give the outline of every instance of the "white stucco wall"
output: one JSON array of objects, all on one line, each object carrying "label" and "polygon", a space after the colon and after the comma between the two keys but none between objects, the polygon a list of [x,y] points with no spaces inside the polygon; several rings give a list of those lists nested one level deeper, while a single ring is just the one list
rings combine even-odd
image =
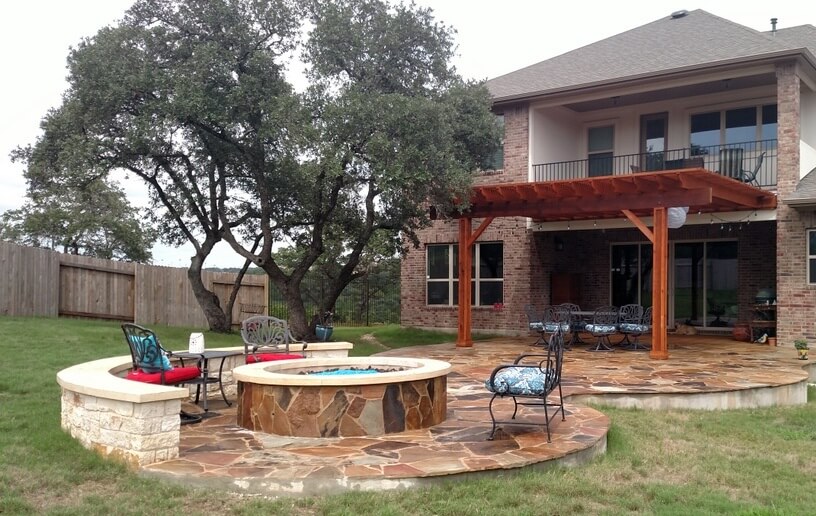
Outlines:
[{"label": "white stucco wall", "polygon": [[800,95],[801,129],[800,152],[800,178],[804,176],[816,167],[816,92],[809,90],[803,85]]},{"label": "white stucco wall", "polygon": [[[614,150],[616,155],[640,154],[640,119],[642,115],[669,112],[667,149],[678,149],[689,147],[690,120],[691,114],[776,103],[776,89],[773,85],[739,90],[730,90],[716,93],[620,107],[615,107],[589,112],[577,112],[565,107],[533,105],[531,109],[530,132],[530,165],[587,159],[587,129],[592,126],[615,125]],[[808,91],[808,98],[802,97],[803,111],[806,102],[811,113],[808,123],[812,125],[807,132],[803,129],[803,140],[808,133],[807,144],[815,153],[813,157],[816,161],[816,97]],[[815,160],[808,170],[816,166]]]}]

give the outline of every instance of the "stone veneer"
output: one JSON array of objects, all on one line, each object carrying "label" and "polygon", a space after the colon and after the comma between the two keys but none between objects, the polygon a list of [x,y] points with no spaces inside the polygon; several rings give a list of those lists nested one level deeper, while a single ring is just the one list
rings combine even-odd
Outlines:
[{"label": "stone veneer", "polygon": [[447,409],[446,397],[447,381],[446,375],[441,377],[387,384],[341,386],[307,386],[267,385],[239,382],[238,424],[251,430],[280,435],[304,437],[338,437],[375,436],[431,427],[444,421]]},{"label": "stone veneer", "polygon": [[[131,367],[131,357],[127,355],[83,363],[64,369],[57,374],[57,380],[62,389],[61,404],[61,427],[84,446],[105,457],[114,459],[135,468],[178,457],[181,401],[191,398],[191,389],[149,384],[128,380],[123,377]],[[310,343],[306,356],[335,357],[347,357],[351,343]],[[232,370],[235,366],[243,364],[243,355],[226,358],[222,379],[227,393],[236,391]],[[210,396],[221,396],[216,387],[211,386]]]},{"label": "stone veneer", "polygon": [[[444,361],[413,358],[375,356],[338,359],[311,359],[273,363],[244,365],[233,371],[238,384],[238,424],[247,429],[280,435],[304,437],[340,437],[375,436],[431,427],[445,420],[447,409],[447,376],[452,366]],[[372,368],[382,371],[375,374],[319,375],[304,374],[309,372],[332,370],[340,368]]]}]

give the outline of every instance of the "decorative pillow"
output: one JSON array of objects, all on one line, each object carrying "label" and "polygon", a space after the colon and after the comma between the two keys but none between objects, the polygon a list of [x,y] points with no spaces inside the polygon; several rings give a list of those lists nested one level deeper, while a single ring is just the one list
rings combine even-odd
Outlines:
[{"label": "decorative pillow", "polygon": [[173,368],[168,358],[158,345],[153,335],[140,339],[135,336],[131,337],[132,341],[137,349],[138,366],[144,371],[149,373],[153,373],[172,370]]},{"label": "decorative pillow", "polygon": [[554,378],[549,369],[543,371],[536,366],[511,366],[502,369],[496,373],[492,383],[489,378],[485,381],[485,385],[488,390],[497,394],[512,395],[524,395],[531,396],[542,395],[546,392],[549,392],[554,386],[552,383]]}]

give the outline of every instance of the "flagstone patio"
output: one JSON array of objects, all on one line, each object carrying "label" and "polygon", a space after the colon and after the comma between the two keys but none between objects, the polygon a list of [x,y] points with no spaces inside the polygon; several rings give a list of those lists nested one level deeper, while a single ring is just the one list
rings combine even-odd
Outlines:
[{"label": "flagstone patio", "polygon": [[[349,490],[370,490],[417,486],[445,479],[460,479],[527,467],[575,466],[605,452],[609,418],[586,403],[655,409],[681,408],[718,409],[797,404],[806,403],[807,387],[811,363],[796,360],[795,349],[737,342],[725,337],[670,336],[670,360],[651,360],[645,352],[590,353],[583,346],[566,352],[563,373],[564,394],[567,399],[565,421],[555,418],[551,444],[541,427],[515,426],[502,429],[493,442],[486,439],[492,427],[486,406],[490,398],[483,384],[496,364],[510,361],[522,351],[531,350],[532,338],[508,338],[477,342],[472,348],[457,348],[452,344],[416,347],[390,351],[384,355],[433,358],[451,362],[454,371],[448,377],[448,420],[429,429],[372,437],[336,438],[292,438],[249,431],[236,425],[236,408],[210,402],[219,415],[181,429],[180,458],[150,465],[142,471],[190,484],[273,496],[319,494]],[[513,404],[507,400],[502,406],[509,410]]]}]

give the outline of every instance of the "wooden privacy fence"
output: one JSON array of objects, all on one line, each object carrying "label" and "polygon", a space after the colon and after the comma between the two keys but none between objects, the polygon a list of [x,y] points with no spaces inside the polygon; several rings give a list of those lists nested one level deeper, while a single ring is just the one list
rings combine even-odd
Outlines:
[{"label": "wooden privacy fence", "polygon": [[[26,247],[0,241],[0,314],[14,316],[73,316],[134,322],[145,325],[158,324],[191,327],[207,327],[207,322],[196,300],[189,283],[186,269],[144,265],[59,253],[43,249]],[[235,324],[249,315],[240,309],[266,307],[267,291],[266,276],[245,275],[231,314]],[[202,274],[204,284],[220,298],[222,306],[226,305],[236,273],[206,272]]]}]

